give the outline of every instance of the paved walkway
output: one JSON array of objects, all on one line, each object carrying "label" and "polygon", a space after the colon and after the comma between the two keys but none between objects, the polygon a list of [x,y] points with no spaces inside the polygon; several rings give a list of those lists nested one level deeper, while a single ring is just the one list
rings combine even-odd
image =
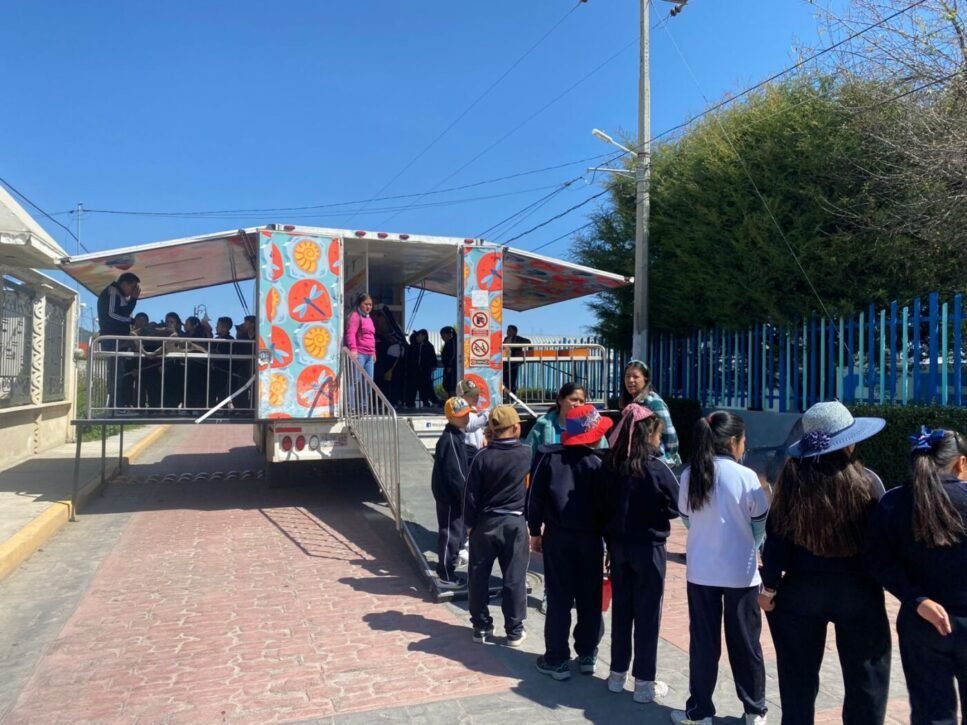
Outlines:
[{"label": "paved walkway", "polygon": [[[382,505],[375,484],[357,464],[292,469],[273,479],[284,486],[270,490],[253,472],[258,464],[247,427],[175,428],[80,518],[0,585],[0,720],[6,723],[393,722],[667,722],[669,706],[681,706],[687,694],[687,622],[684,595],[683,530],[677,528],[672,541],[660,658],[661,675],[673,688],[665,706],[641,706],[606,691],[607,639],[596,676],[557,683],[534,670],[535,655],[542,647],[542,617],[533,609],[527,622],[530,636],[523,651],[472,643],[466,615],[458,605],[432,604]],[[826,722],[838,721],[841,682],[831,643],[820,701]],[[725,666],[716,699],[721,713],[736,716],[741,712]],[[891,712],[898,723],[904,718],[902,676],[896,661]],[[778,716],[777,689],[770,662],[769,705]]]}]

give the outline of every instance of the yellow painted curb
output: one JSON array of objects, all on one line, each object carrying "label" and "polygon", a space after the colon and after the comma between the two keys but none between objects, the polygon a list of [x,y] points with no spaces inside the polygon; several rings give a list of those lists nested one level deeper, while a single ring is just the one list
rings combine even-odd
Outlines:
[{"label": "yellow painted curb", "polygon": [[[0,581],[10,574],[33,553],[42,546],[65,524],[70,520],[71,504],[69,499],[53,501],[50,506],[39,514],[30,522],[4,542],[0,543]],[[166,433],[170,426],[160,426],[133,445],[125,457],[129,462],[134,460]],[[78,490],[78,509],[80,510],[86,503],[101,487],[101,476],[99,472]],[[117,472],[117,459],[107,462],[106,478],[110,478]]]}]

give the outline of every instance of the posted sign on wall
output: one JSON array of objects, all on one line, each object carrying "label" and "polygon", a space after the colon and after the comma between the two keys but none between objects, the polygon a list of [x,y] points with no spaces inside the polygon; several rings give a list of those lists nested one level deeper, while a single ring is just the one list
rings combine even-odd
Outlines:
[{"label": "posted sign on wall", "polygon": [[481,390],[480,409],[489,409],[502,403],[502,351],[503,329],[502,324],[503,304],[502,251],[499,247],[483,245],[467,245],[462,250],[462,303],[463,323],[462,327],[463,361],[462,377],[473,380]]}]

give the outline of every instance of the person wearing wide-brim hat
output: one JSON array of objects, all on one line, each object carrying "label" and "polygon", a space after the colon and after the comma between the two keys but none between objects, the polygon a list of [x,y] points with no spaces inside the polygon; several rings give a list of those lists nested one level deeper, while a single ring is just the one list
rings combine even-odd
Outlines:
[{"label": "person wearing wide-brim hat", "polygon": [[612,428],[612,421],[600,415],[593,405],[585,404],[568,410],[560,444],[543,445],[538,448],[537,460],[528,493],[526,511],[532,550],[543,553],[547,606],[545,628],[545,652],[537,661],[537,669],[557,680],[570,679],[570,631],[572,602],[577,607],[577,622],[574,633],[578,667],[582,674],[593,675],[602,626],[601,612],[603,553],[602,534],[596,511],[596,478],[602,462],[598,449],[601,439]]},{"label": "person wearing wide-brim hat", "polygon": [[802,417],[803,437],[788,449],[789,456],[775,484],[762,559],[763,591],[758,601],[767,614],[776,651],[783,724],[813,723],[828,625],[833,623],[845,690],[842,718],[847,723],[883,723],[887,705],[890,669],[891,641],[883,590],[867,570],[863,554],[867,550],[870,517],[885,489],[876,474],[860,465],[854,457],[854,446],[880,432],[886,423],[880,418],[856,418],[838,401],[814,404]]}]

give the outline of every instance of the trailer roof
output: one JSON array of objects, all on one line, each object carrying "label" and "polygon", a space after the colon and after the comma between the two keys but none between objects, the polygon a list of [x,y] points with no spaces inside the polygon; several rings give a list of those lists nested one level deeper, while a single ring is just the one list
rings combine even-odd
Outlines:
[{"label": "trailer roof", "polygon": [[[346,240],[346,253],[351,254],[356,246],[369,252],[371,266],[389,270],[406,286],[422,286],[431,291],[453,296],[458,288],[457,249],[478,240],[444,237],[274,225],[263,227],[235,230],[123,248],[99,253],[66,258],[60,263],[63,270],[96,295],[120,274],[129,270],[141,278],[142,299],[205,287],[254,279],[258,271],[258,232],[265,229],[301,234],[340,237]],[[504,306],[510,310],[523,311],[624,286],[633,282],[630,278],[511,248],[505,248],[503,265],[504,285]]]}]

